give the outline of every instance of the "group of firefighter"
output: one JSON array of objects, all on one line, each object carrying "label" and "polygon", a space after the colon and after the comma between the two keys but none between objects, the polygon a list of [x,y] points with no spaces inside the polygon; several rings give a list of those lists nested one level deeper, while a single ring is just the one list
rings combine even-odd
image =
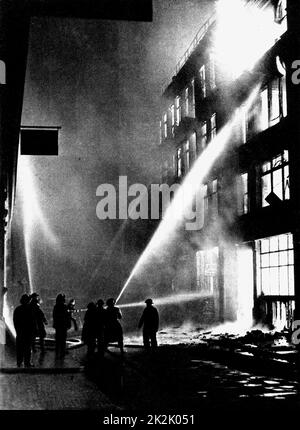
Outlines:
[{"label": "group of firefighter", "polygon": [[[87,347],[87,355],[88,359],[92,358],[97,350],[98,356],[103,356],[108,347],[109,343],[117,342],[122,356],[124,352],[123,331],[120,321],[122,316],[121,310],[115,304],[115,299],[111,298],[106,301],[106,307],[103,300],[99,299],[96,303],[92,302],[89,303],[85,314],[81,337],[82,341]],[[32,367],[31,356],[36,347],[36,340],[38,337],[41,355],[45,353],[45,343],[47,319],[40,306],[41,302],[39,294],[35,293],[29,295],[24,293],[20,300],[20,304],[15,310],[13,316],[13,320],[16,333],[16,344],[17,366]],[[67,332],[74,324],[74,330],[78,331],[77,321],[74,317],[75,307],[75,300],[71,299],[67,305],[65,294],[58,294],[53,310],[53,327],[55,330],[55,350],[57,359],[63,359],[67,351]],[[157,341],[156,336],[159,325],[159,315],[157,309],[153,306],[153,302],[150,298],[145,301],[146,306],[139,320],[138,328],[143,328],[143,342],[146,350],[155,350],[157,346]]]}]

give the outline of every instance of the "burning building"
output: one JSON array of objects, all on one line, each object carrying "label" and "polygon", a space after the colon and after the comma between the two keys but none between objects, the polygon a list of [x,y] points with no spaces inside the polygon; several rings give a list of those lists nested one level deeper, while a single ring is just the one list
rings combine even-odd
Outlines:
[{"label": "burning building", "polygon": [[[199,31],[181,60],[172,79],[163,90],[160,128],[161,134],[162,183],[184,184],[190,174],[202,189],[204,221],[201,229],[189,233],[189,240],[193,245],[186,251],[185,260],[189,262],[189,279],[185,276],[184,284],[178,275],[169,281],[176,290],[186,289],[186,282],[193,292],[204,292],[210,299],[210,316],[215,322],[236,321],[251,325],[253,316],[257,322],[263,322],[278,328],[289,327],[296,310],[299,314],[300,286],[300,221],[299,134],[299,116],[300,96],[299,87],[293,83],[293,64],[300,54],[299,33],[300,5],[295,1],[220,1],[217,4],[215,13]],[[221,151],[210,150],[233,116],[237,118],[231,126],[230,135]],[[211,156],[206,167],[198,161],[210,152]],[[256,91],[250,105],[247,101],[252,90]]]}]

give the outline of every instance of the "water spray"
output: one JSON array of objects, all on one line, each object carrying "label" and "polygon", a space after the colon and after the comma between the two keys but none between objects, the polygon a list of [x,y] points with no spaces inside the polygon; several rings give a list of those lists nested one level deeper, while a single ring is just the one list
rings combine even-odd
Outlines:
[{"label": "water spray", "polygon": [[204,180],[210,170],[217,159],[223,152],[230,140],[233,131],[237,124],[239,124],[246,112],[250,109],[258,94],[261,85],[257,85],[251,92],[245,103],[243,113],[239,107],[237,108],[231,119],[220,131],[194,163],[194,165],[184,180],[166,211],[164,216],[148,245],[138,260],[131,273],[124,285],[116,301],[117,303],[134,277],[141,273],[147,264],[155,257],[157,258],[174,237],[184,219],[184,213],[182,209],[182,201],[186,206],[191,207],[196,194],[199,193]]},{"label": "water spray", "polygon": [[[154,304],[158,306],[162,305],[166,305],[177,304],[192,301],[197,300],[200,298],[209,297],[209,295],[204,293],[196,292],[198,293],[193,293],[179,294],[168,296],[163,297],[155,298],[155,302]],[[146,306],[144,301],[139,301],[141,302],[128,303],[119,305],[120,308],[125,308],[142,307]]]},{"label": "water spray", "polygon": [[254,0],[246,2],[245,0],[217,0],[216,19],[217,23],[216,27],[214,47],[214,53],[218,63],[218,68],[230,79],[235,79],[241,75],[245,70],[250,71],[261,57],[270,49],[285,30],[278,24],[274,20],[274,10],[272,5],[266,3],[258,7],[258,2]]},{"label": "water spray", "polygon": [[33,236],[37,228],[39,227],[50,245],[56,249],[59,247],[59,240],[51,229],[41,208],[37,192],[37,187],[34,180],[33,168],[30,162],[30,156],[20,156],[19,152],[18,171],[18,184],[20,188],[20,194],[22,203],[23,223],[23,229],[25,249],[26,260],[28,272],[30,291],[31,293],[35,290],[32,270],[33,266],[32,247]]}]

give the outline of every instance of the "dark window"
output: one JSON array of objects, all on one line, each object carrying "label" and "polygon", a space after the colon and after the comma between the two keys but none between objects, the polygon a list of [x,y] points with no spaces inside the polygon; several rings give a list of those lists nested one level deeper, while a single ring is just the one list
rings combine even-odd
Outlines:
[{"label": "dark window", "polygon": [[20,139],[20,155],[31,155],[54,156],[58,156],[58,130],[38,129],[22,129]]}]

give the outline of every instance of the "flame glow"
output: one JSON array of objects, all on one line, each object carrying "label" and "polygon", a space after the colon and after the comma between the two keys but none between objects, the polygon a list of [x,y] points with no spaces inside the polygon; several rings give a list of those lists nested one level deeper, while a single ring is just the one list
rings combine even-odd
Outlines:
[{"label": "flame glow", "polygon": [[35,290],[33,275],[33,260],[32,254],[33,238],[38,229],[42,232],[49,244],[55,248],[59,247],[59,241],[49,226],[46,218],[42,211],[39,201],[37,190],[37,186],[34,179],[33,167],[30,161],[30,156],[19,156],[18,169],[18,184],[20,191],[20,195],[22,203],[23,221],[23,229],[25,248],[26,259],[30,286],[31,291]]},{"label": "flame glow", "polygon": [[250,71],[261,57],[271,48],[282,33],[284,29],[280,25],[275,22],[274,10],[272,6],[267,4],[259,7],[256,3],[243,0],[219,0],[217,4],[217,26],[215,40],[215,54],[220,70],[232,79],[236,78],[245,71]]}]

